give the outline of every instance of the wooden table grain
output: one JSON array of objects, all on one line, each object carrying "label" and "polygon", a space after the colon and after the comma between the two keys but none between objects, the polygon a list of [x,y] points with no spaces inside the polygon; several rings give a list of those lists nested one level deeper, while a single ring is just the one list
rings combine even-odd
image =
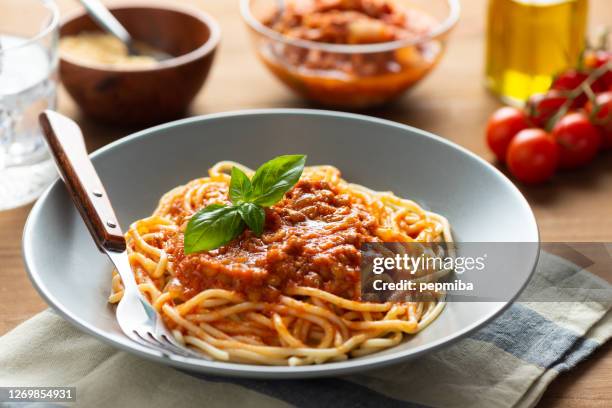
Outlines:
[{"label": "wooden table grain", "polygon": [[[486,158],[492,159],[483,142],[483,126],[487,117],[499,104],[482,87],[484,31],[486,0],[464,0],[461,20],[452,35],[447,54],[435,71],[397,104],[367,113],[418,127],[440,135],[461,145]],[[222,28],[222,41],[209,80],[193,105],[190,115],[249,108],[280,107],[312,107],[294,96],[271,76],[254,57],[245,28],[240,18],[236,1],[220,0],[182,0],[175,3],[190,3],[207,11],[217,18]],[[612,241],[612,156],[608,154],[586,169],[564,174],[548,185],[521,189],[535,212],[543,241]],[[21,236],[24,223],[31,206],[0,212],[0,335],[47,307],[28,281],[21,257]],[[597,407],[612,406],[612,346],[608,344],[599,349],[589,360],[555,380],[540,403],[542,407]],[[135,130],[108,127],[85,119],[64,91],[60,89],[59,110],[77,120],[84,130],[90,151]],[[598,25],[612,22],[612,9],[608,0],[591,0],[590,21],[591,32]],[[73,0],[60,0],[59,5],[63,14],[80,6]]]}]

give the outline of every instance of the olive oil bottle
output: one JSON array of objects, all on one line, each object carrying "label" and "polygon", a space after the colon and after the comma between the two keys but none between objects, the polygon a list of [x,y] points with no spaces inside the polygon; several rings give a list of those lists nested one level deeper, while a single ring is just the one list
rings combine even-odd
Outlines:
[{"label": "olive oil bottle", "polygon": [[585,43],[585,36],[588,0],[489,0],[486,53],[486,83],[489,89],[507,103],[521,105],[531,94],[545,91],[549,88],[554,76],[568,67],[576,65]]}]

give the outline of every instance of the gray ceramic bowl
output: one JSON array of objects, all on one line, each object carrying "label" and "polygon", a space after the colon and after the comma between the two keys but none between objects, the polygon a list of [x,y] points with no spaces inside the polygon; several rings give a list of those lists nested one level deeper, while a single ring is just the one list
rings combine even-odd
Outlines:
[{"label": "gray ceramic bowl", "polygon": [[[395,123],[364,116],[326,111],[284,109],[233,112],[186,119],[152,128],[112,143],[91,156],[111,198],[120,221],[125,228],[133,221],[150,214],[162,194],[177,185],[203,175],[214,162],[226,159],[238,161],[253,167],[277,155],[293,153],[308,154],[308,164],[332,164],[341,169],[345,178],[378,190],[391,190],[400,196],[413,199],[429,209],[446,215],[451,222],[456,240],[470,242],[538,242],[538,233],[534,217],[528,204],[513,184],[488,163],[462,148],[429,133]],[[103,254],[98,252],[60,181],[49,188],[32,209],[23,235],[23,251],[26,265],[34,285],[50,305],[79,328],[119,348],[188,370],[222,375],[261,378],[294,378],[344,374],[399,362],[448,344],[481,326],[499,314],[509,302],[449,303],[438,319],[425,330],[396,347],[379,353],[342,362],[300,367],[268,367],[190,359],[172,361],[134,343],[122,334],[116,322],[113,308],[107,304],[112,266]],[[527,281],[537,261],[537,248],[512,263],[513,270]]]}]

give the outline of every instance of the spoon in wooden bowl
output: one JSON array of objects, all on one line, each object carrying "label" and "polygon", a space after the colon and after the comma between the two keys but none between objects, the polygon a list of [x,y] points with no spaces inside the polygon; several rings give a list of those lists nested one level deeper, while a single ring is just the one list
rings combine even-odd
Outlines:
[{"label": "spoon in wooden bowl", "polygon": [[79,0],[92,18],[102,29],[119,39],[122,43],[126,45],[129,55],[140,56],[147,56],[152,58],[159,62],[172,58],[173,56],[165,52],[156,49],[140,41],[134,40],[127,30],[123,26],[111,13],[101,1],[97,0]]}]

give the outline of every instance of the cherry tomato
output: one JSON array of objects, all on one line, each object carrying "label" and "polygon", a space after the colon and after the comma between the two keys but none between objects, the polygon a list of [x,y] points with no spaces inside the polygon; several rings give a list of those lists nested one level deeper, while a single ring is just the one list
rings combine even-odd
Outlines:
[{"label": "cherry tomato", "polygon": [[[612,52],[605,50],[597,50],[586,53],[584,60],[584,64],[587,68],[596,69],[608,63],[612,62]],[[606,91],[607,90],[612,90],[612,70],[608,70],[608,72],[594,82],[592,86],[593,91],[597,93]]]},{"label": "cherry tomato", "polygon": [[563,91],[569,91],[573,90],[581,85],[582,83],[588,76],[586,73],[580,72],[576,70],[569,70],[562,73],[555,78],[550,88]]},{"label": "cherry tomato", "polygon": [[590,120],[600,131],[602,138],[602,147],[607,148],[612,148],[612,92],[605,92],[597,95],[594,103],[590,101],[585,108]]},{"label": "cherry tomato", "polygon": [[584,59],[584,63],[585,67],[592,69],[596,68],[604,64],[610,60],[612,60],[612,53],[608,51],[604,50],[590,50],[585,53]]},{"label": "cherry tomato", "polygon": [[578,112],[568,114],[561,118],[554,128],[552,133],[559,147],[559,164],[561,168],[571,169],[579,167],[589,162],[595,157],[601,146],[601,136],[598,129],[594,125],[590,123],[587,116],[584,113]]},{"label": "cherry tomato", "polygon": [[496,156],[498,160],[504,162],[508,146],[513,137],[520,131],[530,126],[529,125],[525,113],[517,108],[509,107],[502,107],[493,113],[489,119],[486,129],[486,137],[488,145],[491,150]]},{"label": "cherry tomato", "polygon": [[539,183],[549,180],[554,174],[558,163],[558,146],[550,134],[541,129],[535,128],[528,128],[518,133],[512,140],[508,149],[506,161],[510,171],[517,179],[523,182],[532,184]]},{"label": "cherry tomato", "polygon": [[527,113],[534,126],[544,128],[548,122],[557,112],[562,105],[567,101],[567,97],[557,90],[553,90],[543,94],[535,94],[530,97],[527,103]]},{"label": "cherry tomato", "polygon": [[[551,88],[565,93],[570,92],[580,87],[587,78],[589,74],[575,70],[569,70],[562,73],[556,77],[551,86]],[[588,100],[587,94],[583,92],[573,100],[571,107],[575,109],[582,107]]]}]

